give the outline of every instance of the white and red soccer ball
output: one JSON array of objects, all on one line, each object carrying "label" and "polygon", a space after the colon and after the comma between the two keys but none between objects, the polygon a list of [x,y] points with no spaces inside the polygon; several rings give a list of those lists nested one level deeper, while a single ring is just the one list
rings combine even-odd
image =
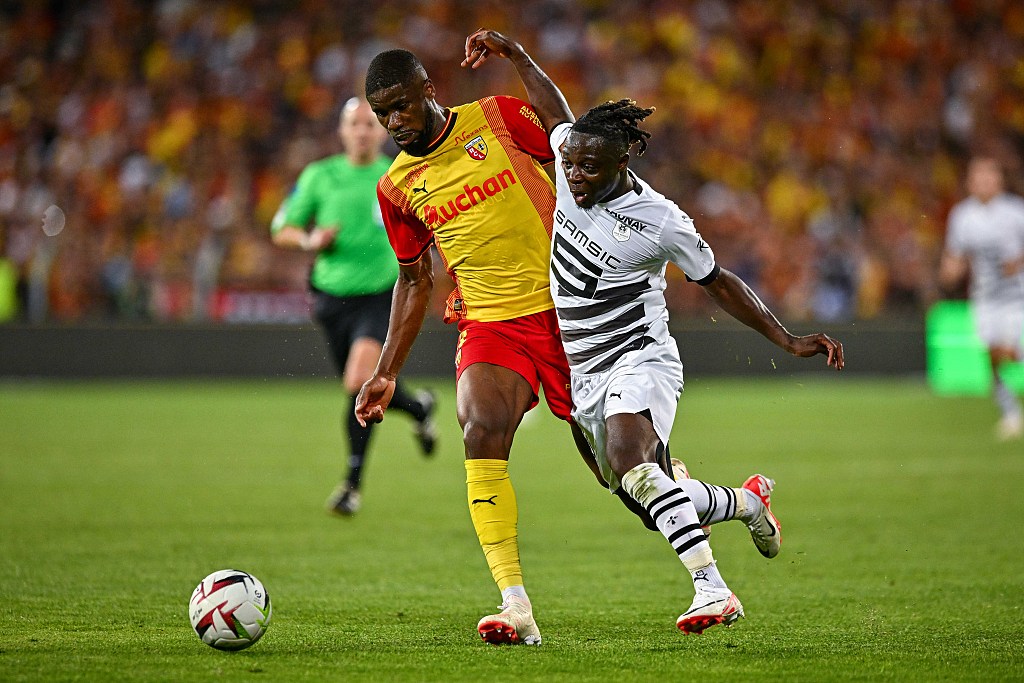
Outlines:
[{"label": "white and red soccer ball", "polygon": [[209,574],[193,591],[189,604],[189,616],[193,629],[203,642],[218,650],[240,650],[249,647],[263,636],[271,620],[272,612],[270,598],[262,583],[255,577],[245,572],[232,569],[226,569]]}]

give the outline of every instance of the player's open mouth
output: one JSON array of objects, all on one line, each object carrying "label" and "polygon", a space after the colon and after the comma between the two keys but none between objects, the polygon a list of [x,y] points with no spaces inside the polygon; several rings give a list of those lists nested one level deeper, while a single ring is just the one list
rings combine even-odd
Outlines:
[{"label": "player's open mouth", "polygon": [[589,195],[588,193],[579,191],[571,190],[571,195],[577,205],[584,203]]},{"label": "player's open mouth", "polygon": [[406,145],[417,137],[417,133],[414,131],[403,131],[393,136],[393,138],[397,144],[402,145]]}]

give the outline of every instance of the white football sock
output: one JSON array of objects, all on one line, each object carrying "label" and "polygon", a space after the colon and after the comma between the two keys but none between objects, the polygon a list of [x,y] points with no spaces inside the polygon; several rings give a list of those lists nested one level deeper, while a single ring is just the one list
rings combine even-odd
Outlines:
[{"label": "white football sock", "polygon": [[515,596],[529,602],[529,599],[523,585],[514,585],[506,588],[501,591],[503,603],[507,602],[508,596]]},{"label": "white football sock", "polygon": [[705,538],[697,513],[691,500],[677,482],[673,481],[656,463],[644,463],[635,467],[621,477],[622,485],[631,496],[645,507],[684,565],[692,573],[712,565],[714,561],[711,549]]},{"label": "white football sock", "polygon": [[748,523],[754,519],[759,512],[762,504],[755,494],[743,488],[733,488],[714,485],[695,479],[683,479],[676,482],[684,491],[690,499],[697,513],[702,527],[736,519]]},{"label": "white football sock", "polygon": [[994,397],[1003,417],[1013,417],[1021,414],[1022,410],[1021,405],[1013,391],[997,376],[994,381]]},{"label": "white football sock", "polygon": [[701,569],[691,570],[691,575],[696,590],[709,589],[728,589],[727,585],[718,570],[715,562],[714,562]]}]

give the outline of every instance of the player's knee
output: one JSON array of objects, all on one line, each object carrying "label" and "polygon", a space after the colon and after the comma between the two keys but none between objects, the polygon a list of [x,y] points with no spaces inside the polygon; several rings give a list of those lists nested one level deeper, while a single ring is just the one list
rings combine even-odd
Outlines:
[{"label": "player's knee", "polygon": [[510,440],[507,426],[492,421],[470,418],[463,423],[463,439],[466,452],[470,457],[506,459],[508,455]]},{"label": "player's knee", "polygon": [[614,473],[620,478],[635,467],[641,464],[658,462],[656,444],[648,444],[639,439],[623,436],[615,439],[609,439],[606,450],[606,455],[609,465]]},{"label": "player's knee", "polygon": [[[610,460],[627,461],[622,465],[631,467],[642,462],[657,462],[658,449],[663,447],[654,426],[650,411],[645,410],[639,413],[624,413],[612,415],[606,418],[606,451]],[[637,461],[630,465],[633,460]]]}]

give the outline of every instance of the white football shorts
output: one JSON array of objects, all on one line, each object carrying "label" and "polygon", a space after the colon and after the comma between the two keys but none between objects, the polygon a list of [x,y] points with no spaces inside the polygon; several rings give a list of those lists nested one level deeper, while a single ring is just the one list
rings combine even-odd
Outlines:
[{"label": "white football shorts", "polygon": [[972,301],[972,308],[977,334],[988,348],[999,347],[1012,348],[1020,350],[1024,333],[1024,301],[980,301]]},{"label": "white football shorts", "polygon": [[571,415],[585,434],[593,449],[602,475],[612,491],[619,489],[620,483],[608,463],[606,455],[606,418],[614,414],[650,412],[655,430],[660,440],[667,445],[674,421],[678,402],[683,388],[683,368],[674,339],[669,337],[668,341],[625,354],[607,371],[590,374],[572,374],[571,389],[574,407]]}]

